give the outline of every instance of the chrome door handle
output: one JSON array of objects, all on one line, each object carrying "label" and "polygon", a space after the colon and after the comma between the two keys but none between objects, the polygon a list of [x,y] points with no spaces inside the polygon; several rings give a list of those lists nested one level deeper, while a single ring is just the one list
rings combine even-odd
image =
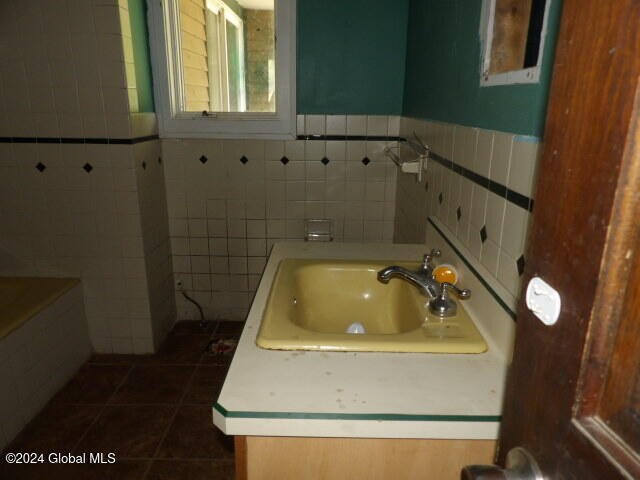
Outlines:
[{"label": "chrome door handle", "polygon": [[506,462],[506,467],[504,469],[494,465],[472,465],[464,467],[461,472],[460,480],[544,480],[543,476],[533,456],[525,449],[521,447],[515,447],[507,453]]}]

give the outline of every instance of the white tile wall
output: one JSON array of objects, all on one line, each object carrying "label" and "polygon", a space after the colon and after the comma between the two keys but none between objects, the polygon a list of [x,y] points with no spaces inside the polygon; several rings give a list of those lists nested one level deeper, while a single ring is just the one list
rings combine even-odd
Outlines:
[{"label": "white tile wall", "polygon": [[[0,143],[0,273],[10,275],[71,276],[83,279],[86,311],[93,348],[100,352],[137,353],[150,352],[166,329],[173,310],[170,289],[168,231],[161,166],[157,165],[158,141],[148,145],[19,143]],[[0,1],[0,17],[3,27],[0,61],[0,137],[132,138],[157,133],[154,114],[130,114],[137,109],[133,92],[131,42],[126,0],[93,0],[57,3],[55,9],[45,0],[24,1]],[[150,169],[141,170],[141,159],[146,159]],[[92,165],[89,173],[82,168],[85,164]],[[36,169],[38,163],[45,167],[42,171]]]},{"label": "white tile wall", "polygon": [[[302,240],[304,236],[304,220],[310,218],[328,218],[332,220],[335,241],[382,242],[392,240],[395,209],[396,167],[382,154],[387,142],[303,140],[278,141],[232,140],[197,140],[178,139],[162,141],[172,254],[172,264],[175,277],[204,306],[207,318],[244,319],[272,245],[279,240]],[[398,117],[329,115],[298,115],[298,124],[305,134],[344,135],[346,130],[355,135],[397,135]],[[197,311],[178,294],[176,298],[179,319],[197,319]],[[239,161],[244,155],[249,160],[245,165]],[[290,161],[285,165],[280,161],[284,155]],[[371,161],[366,167],[361,161],[366,157]],[[330,160],[326,166],[320,161],[325,157]],[[199,161],[204,155],[206,163]]]},{"label": "white tile wall", "polygon": [[[505,195],[498,195],[490,190],[431,160],[422,182],[417,184],[413,175],[399,174],[396,205],[395,242],[424,242],[426,218],[431,216],[439,220],[504,287],[512,305],[519,292],[521,282],[517,262],[525,252],[525,243],[531,213],[508,200]],[[415,132],[439,155],[529,198],[533,196],[539,145],[533,138],[457,125],[401,118],[401,136],[408,138]],[[484,242],[481,235],[483,228],[486,235]],[[458,219],[458,207],[461,214]]]},{"label": "white tile wall", "polygon": [[[92,341],[95,349],[102,352],[134,352],[133,333],[150,322],[150,311],[141,316],[133,316],[130,312],[139,310],[139,304],[148,297],[147,280],[144,269],[145,254],[132,145],[71,145],[0,144],[0,221],[3,226],[0,236],[0,275],[66,276],[81,278],[84,286],[87,317]],[[35,167],[40,163],[46,167],[41,173]],[[88,163],[93,168],[89,173],[82,168]],[[147,334],[148,344],[152,337]]]},{"label": "white tile wall", "polygon": [[[129,306],[128,314],[132,320],[133,331],[132,335],[134,351],[151,351],[158,347],[175,320],[175,306],[173,292],[173,278],[172,274],[166,194],[160,142],[156,140],[136,144],[133,148],[133,153],[135,166],[144,252],[144,261],[139,260],[127,263],[135,270],[136,276],[147,278],[148,300],[142,299]],[[148,310],[152,323],[134,320],[139,317],[143,321]]]},{"label": "white tile wall", "polygon": [[82,286],[78,285],[4,338],[0,339],[0,430],[0,451],[4,448],[41,409],[50,399],[75,373],[90,355],[91,347],[88,337],[83,305]]},{"label": "white tile wall", "polygon": [[0,17],[3,27],[3,46],[0,58],[0,136],[82,137],[99,138],[106,137],[125,138],[130,136],[129,111],[135,111],[135,105],[129,105],[128,86],[125,75],[127,64],[133,62],[124,55],[130,48],[124,48],[125,42],[131,43],[126,31],[124,37],[120,26],[128,24],[127,2],[112,0],[89,0],[85,2],[61,2],[52,9],[49,1],[37,0],[25,3],[17,0],[0,1]]},{"label": "white tile wall", "polygon": [[[160,340],[172,321],[175,299],[179,318],[197,318],[197,312],[179,296],[172,298],[173,283],[178,279],[204,306],[208,317],[244,318],[272,244],[281,239],[302,239],[306,218],[332,218],[336,241],[391,241],[395,230],[395,241],[424,241],[426,217],[437,217],[514,296],[518,289],[517,260],[523,252],[529,213],[433,161],[422,183],[416,183],[413,175],[401,175],[382,152],[387,142],[339,140],[244,141],[234,140],[168,140],[134,145],[0,144],[0,222],[6,226],[0,234],[0,272],[82,276],[92,342],[98,351],[147,352]],[[137,109],[131,39],[126,1],[104,0],[64,3],[53,9],[43,0],[26,2],[0,1],[0,19],[7,25],[0,63],[0,136],[106,137],[127,138],[155,133],[155,115],[131,115]],[[298,115],[297,123],[299,135],[411,136],[414,130],[438,154],[521,194],[532,197],[538,146],[527,139],[499,132],[393,116],[327,115]],[[87,161],[94,167],[89,174],[81,168]],[[484,227],[488,235],[484,243],[479,235]],[[40,162],[47,167],[41,173],[34,167]],[[372,161],[366,167],[361,163],[364,156]]]}]

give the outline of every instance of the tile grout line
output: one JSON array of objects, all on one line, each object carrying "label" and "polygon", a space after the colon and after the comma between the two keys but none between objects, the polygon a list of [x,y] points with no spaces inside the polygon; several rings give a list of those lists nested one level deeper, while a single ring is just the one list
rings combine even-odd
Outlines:
[{"label": "tile grout line", "polygon": [[[116,366],[124,369],[124,373],[121,379],[102,402],[82,402],[67,401],[61,402],[61,406],[90,407],[97,409],[95,416],[71,446],[70,452],[76,451],[105,412],[109,406],[126,407],[157,406],[174,407],[175,411],[160,439],[157,447],[152,457],[130,457],[122,456],[118,460],[127,460],[148,461],[142,479],[147,476],[153,462],[157,457],[160,448],[167,437],[170,429],[174,424],[178,412],[181,406],[197,406],[202,408],[211,404],[184,402],[190,387],[194,384],[196,372],[200,366],[225,369],[229,365],[208,364],[203,362],[206,356],[202,350],[198,349],[199,354],[197,359],[191,362],[167,361],[159,364],[144,356],[130,357],[127,362],[119,362],[115,361],[107,362],[94,361],[93,356],[85,362],[84,366]],[[131,378],[133,370],[137,367],[143,367],[154,366],[161,369],[171,367],[191,367],[192,371],[187,380],[183,391],[177,402],[169,403],[112,403],[114,398],[123,387]],[[221,458],[199,457],[197,458],[179,458],[166,460],[181,460],[210,461],[217,465],[227,465],[229,461]]]},{"label": "tile grout line", "polygon": [[146,469],[144,473],[141,478],[143,480],[148,476],[154,461],[158,459],[157,457],[161,447],[165,440],[169,432],[174,423],[183,401],[189,387],[192,383],[194,378],[197,367],[197,365],[195,365],[191,374],[187,382],[180,398],[175,406],[176,407],[172,417],[163,433],[153,454],[151,457]]},{"label": "tile grout line", "polygon": [[192,386],[196,372],[200,364],[201,358],[205,354],[201,353],[201,357],[198,362],[197,364],[193,365],[194,366],[193,371],[190,376],[185,386],[185,388],[178,402],[179,407],[180,406],[184,404],[184,399],[190,387]]},{"label": "tile grout line", "polygon": [[134,364],[132,363],[123,378],[114,390],[109,396],[101,407],[100,411],[89,425],[73,447],[72,451],[76,450],[87,435],[91,428],[93,427],[109,405],[109,402],[126,381],[134,367]]}]

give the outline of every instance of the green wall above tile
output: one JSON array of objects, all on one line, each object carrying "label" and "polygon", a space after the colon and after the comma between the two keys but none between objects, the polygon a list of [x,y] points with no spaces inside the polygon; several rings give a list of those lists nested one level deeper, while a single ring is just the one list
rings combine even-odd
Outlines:
[{"label": "green wall above tile", "polygon": [[479,29],[482,0],[411,0],[409,10],[406,71],[403,108],[403,115],[528,135],[541,136],[543,131],[548,91],[553,61],[553,55],[561,8],[561,0],[552,0],[540,83],[536,84],[504,86],[480,87],[479,78],[481,55],[480,50]]},{"label": "green wall above tile", "polygon": [[300,114],[333,114],[338,113],[361,114],[400,114],[402,109],[409,0],[298,0],[297,69],[297,109]]},{"label": "green wall above tile", "polygon": [[[297,112],[307,114],[400,114],[402,109],[409,0],[298,0],[297,64]],[[148,41],[146,24],[142,25],[137,21],[144,18],[144,0],[129,0],[133,34],[134,48],[140,56],[136,55],[136,73],[142,79],[137,88],[141,89],[140,108],[152,101],[151,90],[150,68],[144,56]]]},{"label": "green wall above tile", "polygon": [[[398,114],[535,136],[542,135],[551,68],[562,0],[552,0],[541,82],[537,84],[485,87],[479,87],[480,55],[479,31],[481,0],[298,0],[297,51],[297,112],[305,114]],[[152,110],[152,93],[144,17],[144,0],[129,0],[132,24],[141,111]]]}]

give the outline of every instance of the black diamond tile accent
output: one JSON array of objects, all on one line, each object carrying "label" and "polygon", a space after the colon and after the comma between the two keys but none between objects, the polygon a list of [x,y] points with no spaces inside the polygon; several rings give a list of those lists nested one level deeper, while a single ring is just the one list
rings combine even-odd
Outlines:
[{"label": "black diamond tile accent", "polygon": [[362,162],[365,166],[369,164],[371,161],[368,157],[364,157],[362,160]]},{"label": "black diamond tile accent", "polygon": [[438,197],[439,204],[442,204],[443,202],[444,197],[443,196],[442,192],[441,191]]},{"label": "black diamond tile accent", "polygon": [[39,162],[38,163],[35,168],[40,172],[43,172],[46,168],[46,167],[43,163]]},{"label": "black diamond tile accent", "polygon": [[425,192],[428,192],[429,190],[429,184],[427,181],[425,184]]},{"label": "black diamond tile accent", "polygon": [[458,207],[456,211],[457,220],[460,221],[462,214],[461,207]]},{"label": "black diamond tile accent", "polygon": [[93,169],[92,165],[88,163],[86,163],[82,168],[88,173],[90,173]]},{"label": "black diamond tile accent", "polygon": [[208,158],[204,155],[202,155],[199,159],[199,161],[203,164],[205,164],[208,160]]},{"label": "black diamond tile accent", "polygon": [[142,168],[145,169],[146,169],[147,164],[146,163],[144,160],[142,163]]},{"label": "black diamond tile accent", "polygon": [[327,165],[330,161],[327,157],[323,157],[321,160],[321,162],[325,165]]},{"label": "black diamond tile accent", "polygon": [[162,158],[160,157],[158,157],[157,162],[158,160],[158,164],[162,164]]},{"label": "black diamond tile accent", "polygon": [[482,244],[483,243],[486,241],[487,237],[487,233],[486,226],[483,226],[480,231],[480,236]]},{"label": "black diamond tile accent", "polygon": [[522,276],[524,272],[525,264],[526,263],[525,260],[524,255],[521,255],[516,262],[519,275]]},{"label": "black diamond tile accent", "polygon": [[285,165],[289,163],[289,159],[285,156],[283,156],[280,160],[280,162],[284,165]]},{"label": "black diamond tile accent", "polygon": [[240,161],[242,164],[246,164],[249,160],[246,156],[243,155],[240,159]]}]

